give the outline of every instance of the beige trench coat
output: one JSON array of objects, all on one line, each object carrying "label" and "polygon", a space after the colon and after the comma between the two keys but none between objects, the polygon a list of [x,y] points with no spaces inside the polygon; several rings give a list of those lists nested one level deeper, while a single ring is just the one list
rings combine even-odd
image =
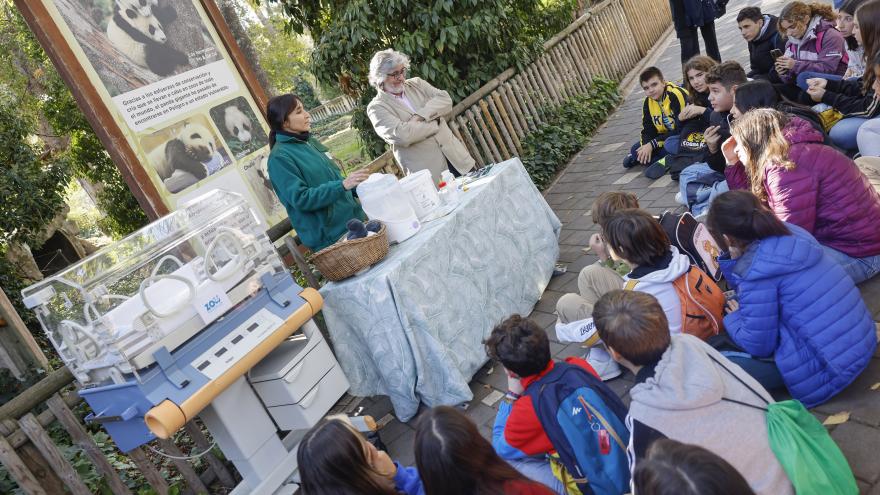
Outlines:
[{"label": "beige trench coat", "polygon": [[450,130],[445,119],[452,111],[452,100],[447,92],[433,87],[427,82],[419,78],[411,78],[405,81],[405,95],[424,122],[410,121],[414,114],[404,103],[381,89],[367,107],[367,114],[378,136],[392,146],[392,150],[399,164],[404,168],[413,172],[425,169],[431,171],[435,183],[439,181],[441,172],[448,169],[446,159],[462,174],[469,172],[476,164],[465,147]]}]

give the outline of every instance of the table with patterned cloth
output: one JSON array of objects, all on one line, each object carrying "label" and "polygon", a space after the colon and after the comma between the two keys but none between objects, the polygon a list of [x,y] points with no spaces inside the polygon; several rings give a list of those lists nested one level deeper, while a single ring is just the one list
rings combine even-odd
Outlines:
[{"label": "table with patterned cloth", "polygon": [[323,313],[338,359],[351,385],[351,393],[358,396],[389,395],[399,420],[408,421],[416,414],[420,401],[429,406],[458,404],[473,399],[468,382],[487,359],[482,341],[496,324],[513,313],[529,314],[548,284],[559,252],[558,241],[561,224],[534,185],[518,158],[495,165],[483,183],[461,194],[462,202],[452,213],[425,224],[415,236],[391,248],[387,257],[364,273],[344,281],[326,284],[320,291],[324,299]]}]

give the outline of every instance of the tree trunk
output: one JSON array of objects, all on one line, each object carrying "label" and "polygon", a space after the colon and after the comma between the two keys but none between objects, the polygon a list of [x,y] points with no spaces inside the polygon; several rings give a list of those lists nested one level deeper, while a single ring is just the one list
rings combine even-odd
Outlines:
[{"label": "tree trunk", "polygon": [[230,0],[218,0],[217,4],[222,15],[242,52],[252,67],[257,78],[260,84],[271,98],[277,91],[271,85],[267,76],[260,63],[259,57],[249,38],[245,28],[240,22],[238,13]]}]

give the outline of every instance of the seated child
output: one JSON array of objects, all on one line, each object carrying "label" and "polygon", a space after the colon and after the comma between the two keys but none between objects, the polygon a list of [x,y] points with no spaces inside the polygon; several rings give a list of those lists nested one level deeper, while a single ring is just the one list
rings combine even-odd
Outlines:
[{"label": "seated child", "polygon": [[494,451],[492,445],[481,435],[473,421],[458,409],[447,406],[438,406],[422,414],[418,421],[415,438],[415,457],[426,495],[442,495],[446,494],[477,495],[492,493],[518,495],[554,495],[552,491],[545,485],[527,478],[504,460]]},{"label": "seated child", "polygon": [[[551,358],[549,340],[545,331],[534,322],[518,315],[513,315],[494,328],[485,343],[488,356],[502,364],[507,373],[509,390],[500,405],[493,428],[493,445],[497,453],[529,478],[543,483],[558,493],[579,493],[576,487],[569,483],[572,479],[570,474],[553,467],[558,465],[557,447],[552,436],[559,428],[558,424],[548,426],[542,422],[538,404],[533,401],[531,393],[554,385],[559,371],[572,375],[577,387],[585,387],[605,398],[607,421],[611,424],[623,419],[625,408],[617,396],[600,381],[597,374],[586,361],[575,357],[566,358],[565,363],[555,363]],[[625,453],[620,451],[618,456],[607,455],[608,466],[593,466],[602,471],[626,469]],[[628,436],[624,428],[614,433],[620,438]],[[566,483],[560,482],[554,474],[554,469],[566,479]],[[548,455],[554,455],[554,466],[548,461]],[[578,373],[569,368],[576,368],[584,372]],[[598,493],[613,493],[599,489]]]},{"label": "seated child", "polygon": [[[629,454],[634,469],[638,470],[653,442],[663,437],[700,446],[723,458],[739,471],[755,492],[778,495],[792,494],[793,490],[785,472],[770,447],[764,406],[773,399],[754,379],[707,344],[693,336],[684,334],[671,335],[665,313],[654,296],[639,291],[612,291],[603,296],[596,304],[594,316],[599,333],[615,360],[632,371],[636,378],[630,393],[631,401],[627,422],[631,431]],[[757,409],[743,404],[756,405]]]},{"label": "seated child", "polygon": [[809,233],[795,225],[782,222],[749,191],[730,191],[716,198],[710,209],[707,223],[710,230],[730,248],[718,258],[727,281],[736,291],[737,298],[729,302],[728,313],[724,320],[728,334],[747,354],[731,354],[730,358],[768,388],[785,385],[792,396],[809,408],[823,403],[841,391],[863,371],[871,360],[877,344],[874,322],[852,280]]},{"label": "seated child", "polygon": [[748,81],[744,70],[740,64],[734,61],[727,61],[716,66],[707,73],[706,78],[710,93],[709,98],[713,111],[710,117],[710,125],[706,130],[704,137],[707,147],[707,155],[705,161],[713,170],[724,173],[725,161],[720,146],[730,135],[730,113],[733,107],[735,92],[738,86]]},{"label": "seated child", "polygon": [[785,39],[777,30],[778,19],[772,15],[763,14],[759,7],[750,6],[742,9],[736,18],[741,35],[748,43],[750,66],[748,77],[758,79],[778,81],[779,76],[775,77],[774,60],[771,54],[772,50],[777,49],[783,52],[785,45]]},{"label": "seated child", "polygon": [[300,443],[297,454],[302,493],[313,495],[362,494],[389,495],[425,495],[422,483],[415,468],[401,466],[390,459],[387,453],[379,450],[365,439],[350,425],[339,419],[324,419],[307,432]]},{"label": "seated child", "polygon": [[643,120],[640,141],[634,144],[623,162],[624,168],[631,168],[638,164],[651,165],[670,153],[676,153],[678,149],[679,115],[686,105],[687,91],[671,82],[666,81],[661,71],[655,67],[649,67],[640,74],[640,84],[646,95],[643,106]]}]

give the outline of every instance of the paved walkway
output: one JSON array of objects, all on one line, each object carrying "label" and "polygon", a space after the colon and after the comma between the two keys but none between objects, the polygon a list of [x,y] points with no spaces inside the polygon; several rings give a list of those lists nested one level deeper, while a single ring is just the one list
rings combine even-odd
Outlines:
[{"label": "paved walkway", "polygon": [[[642,92],[637,86],[594,137],[589,145],[576,156],[545,194],[546,199],[563,223],[560,239],[560,261],[568,264],[568,272],[553,279],[530,316],[547,330],[551,338],[551,350],[556,359],[584,354],[578,344],[560,344],[554,332],[556,300],[564,293],[577,291],[577,273],[584,267],[597,261],[595,256],[582,252],[591,234],[598,231],[590,216],[590,207],[595,198],[604,191],[627,190],[637,194],[642,207],[655,214],[678,207],[673,198],[678,186],[667,175],[653,182],[642,176],[643,167],[625,171],[621,165],[623,155],[637,137],[641,122]],[[880,390],[871,390],[875,383],[880,389],[880,356],[879,352],[864,374],[841,395],[812,411],[822,420],[833,413],[850,412],[849,421],[830,427],[832,435],[850,461],[862,492],[880,495],[880,459],[875,450],[880,444]],[[405,425],[393,417],[391,405],[387,397],[374,397],[363,400],[364,414],[370,414],[384,425],[381,435],[392,457],[407,465],[414,465],[413,451],[414,429],[418,416]],[[506,389],[506,378],[500,368],[489,362],[476,375],[470,385],[475,397],[468,406],[467,413],[477,424],[484,435],[489,439],[498,401]],[[723,59],[748,63],[747,46],[738,33],[735,20],[738,10],[748,5],[761,5],[762,11],[777,14],[785,2],[781,0],[735,0],[729,3],[728,14],[715,23]],[[646,65],[657,65],[669,79],[680,81],[680,45],[674,36],[659,41],[654,60],[647,60]],[[870,286],[862,287],[863,294],[871,306],[876,320],[880,320],[880,280]],[[628,405],[633,378],[629,372],[608,383]]]}]

